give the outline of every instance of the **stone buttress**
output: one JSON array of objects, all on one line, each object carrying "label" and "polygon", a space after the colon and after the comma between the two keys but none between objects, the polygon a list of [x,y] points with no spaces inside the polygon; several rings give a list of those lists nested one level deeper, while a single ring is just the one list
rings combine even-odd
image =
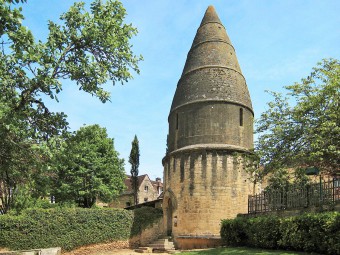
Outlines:
[{"label": "stone buttress", "polygon": [[220,240],[219,232],[221,219],[233,218],[239,213],[247,213],[247,196],[252,193],[253,186],[245,169],[235,153],[246,153],[253,148],[253,111],[250,97],[245,79],[241,71],[234,49],[224,27],[216,13],[214,7],[209,6],[199,27],[188,55],[183,72],[178,82],[168,119],[169,127],[167,155],[163,158],[164,174],[164,221],[168,234],[173,236],[177,247],[183,249],[217,246]]}]

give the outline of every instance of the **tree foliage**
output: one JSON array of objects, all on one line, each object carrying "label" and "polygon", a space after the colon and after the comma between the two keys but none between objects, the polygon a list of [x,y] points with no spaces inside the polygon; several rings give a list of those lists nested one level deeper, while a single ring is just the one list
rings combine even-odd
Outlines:
[{"label": "tree foliage", "polygon": [[54,154],[54,165],[56,174],[53,194],[58,202],[75,201],[79,206],[86,207],[90,207],[94,205],[97,198],[104,202],[110,202],[123,190],[125,177],[124,170],[124,160],[119,158],[119,154],[114,149],[113,139],[109,138],[105,128],[101,128],[98,124],[82,127],[72,135],[66,139],[63,145]]},{"label": "tree foliage", "polygon": [[261,163],[267,171],[283,168],[295,167],[312,166],[318,167],[325,172],[332,174],[339,173],[340,169],[340,71],[340,64],[339,60],[331,59],[325,59],[316,66],[308,77],[302,79],[300,83],[284,87],[288,90],[286,98],[281,93],[270,92],[275,99],[269,103],[269,109],[263,113],[257,121],[257,126],[256,131],[259,135],[256,150],[259,154],[261,158]]},{"label": "tree foliage", "polygon": [[132,142],[132,146],[129,158],[129,162],[131,165],[131,172],[130,170],[131,176],[131,184],[134,196],[134,204],[138,204],[138,179],[139,169],[138,171],[139,165],[139,158],[140,154],[139,149],[139,142],[137,136],[135,135],[134,139]]},{"label": "tree foliage", "polygon": [[108,81],[124,83],[132,78],[131,71],[139,72],[138,63],[142,58],[133,54],[129,41],[138,31],[130,24],[124,23],[126,12],[120,2],[111,0],[104,2],[96,0],[90,5],[90,11],[86,11],[84,3],[76,3],[65,13],[61,15],[58,24],[50,20],[48,24],[49,33],[45,41],[35,39],[32,32],[22,24],[22,7],[17,8],[16,3],[27,1],[11,0],[0,0],[0,189],[1,199],[6,208],[10,208],[12,196],[20,183],[27,183],[32,171],[39,169],[39,165],[44,163],[45,159],[40,152],[40,144],[54,136],[67,133],[68,124],[64,113],[50,111],[46,102],[46,97],[58,101],[57,95],[62,91],[62,80],[69,79],[73,81],[83,90],[105,102],[110,99],[110,93],[102,87]]}]

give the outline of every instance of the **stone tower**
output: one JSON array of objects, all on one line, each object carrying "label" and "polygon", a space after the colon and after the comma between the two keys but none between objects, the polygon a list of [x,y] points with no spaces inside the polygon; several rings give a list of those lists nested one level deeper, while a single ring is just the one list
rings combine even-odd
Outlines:
[{"label": "stone tower", "polygon": [[224,27],[216,13],[214,7],[209,6],[198,29],[187,58],[182,75],[178,82],[168,119],[169,124],[168,145],[167,153],[163,160],[165,185],[163,205],[165,226],[169,235],[173,234],[177,247],[182,249],[217,245],[219,241],[220,221],[226,218],[233,218],[239,213],[247,213],[247,196],[252,193],[253,187],[243,166],[234,152],[246,153],[253,148],[253,110],[246,82],[241,70],[233,47]]}]

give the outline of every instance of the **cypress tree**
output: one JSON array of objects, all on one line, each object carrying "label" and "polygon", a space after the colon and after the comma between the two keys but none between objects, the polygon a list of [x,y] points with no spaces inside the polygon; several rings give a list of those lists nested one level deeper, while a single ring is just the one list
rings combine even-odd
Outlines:
[{"label": "cypress tree", "polygon": [[139,169],[138,171],[139,165],[139,155],[140,157],[139,148],[139,142],[137,136],[135,135],[134,139],[132,142],[132,146],[129,158],[129,162],[131,165],[131,172],[130,170],[131,176],[131,184],[133,192],[134,198],[134,203],[135,205],[138,204],[138,179]]}]

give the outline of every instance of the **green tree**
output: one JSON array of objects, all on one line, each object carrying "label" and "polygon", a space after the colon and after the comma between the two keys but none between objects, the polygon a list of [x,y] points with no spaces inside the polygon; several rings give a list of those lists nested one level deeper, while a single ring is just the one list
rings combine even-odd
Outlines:
[{"label": "green tree", "polygon": [[56,198],[56,202],[63,202],[74,201],[80,206],[88,208],[94,205],[97,199],[106,202],[110,202],[123,190],[125,177],[124,170],[124,160],[119,158],[119,154],[114,148],[113,139],[109,138],[105,128],[102,128],[98,125],[89,125],[81,128],[65,140],[64,144],[55,152],[54,159],[54,166],[57,174],[55,180],[55,188],[53,194]]},{"label": "green tree", "polygon": [[139,142],[136,135],[135,135],[134,139],[132,142],[132,146],[129,158],[129,162],[131,165],[131,172],[130,170],[131,176],[131,184],[134,196],[134,203],[135,205],[138,204],[138,187],[139,161],[140,154],[139,149]]},{"label": "green tree", "polygon": [[27,1],[11,0],[0,0],[0,190],[1,198],[6,210],[9,210],[16,190],[21,185],[29,181],[33,169],[37,170],[37,166],[45,162],[39,153],[39,144],[57,135],[65,134],[68,126],[65,113],[51,112],[43,98],[49,97],[58,101],[57,95],[62,91],[62,81],[68,79],[73,81],[83,90],[105,102],[110,99],[110,93],[102,87],[108,81],[124,83],[132,78],[131,71],[139,72],[138,63],[142,58],[133,54],[129,41],[138,31],[129,24],[124,23],[126,12],[120,2],[111,0],[104,2],[96,0],[91,4],[89,12],[85,10],[84,2],[76,3],[65,13],[61,15],[58,24],[52,21],[48,23],[49,34],[45,41],[35,40],[32,32],[26,27],[22,25],[23,16],[20,8],[16,7],[15,3]]},{"label": "green tree", "polygon": [[269,103],[269,109],[261,115],[257,122],[256,131],[259,135],[256,147],[256,152],[261,156],[261,164],[265,166],[265,171],[274,171],[279,169],[312,166],[318,167],[326,173],[333,174],[339,174],[340,168],[340,70],[340,64],[339,60],[331,59],[325,59],[314,68],[310,75],[306,78],[302,79],[300,83],[284,87],[289,91],[286,97],[279,93],[270,92],[274,97],[273,101]]}]

